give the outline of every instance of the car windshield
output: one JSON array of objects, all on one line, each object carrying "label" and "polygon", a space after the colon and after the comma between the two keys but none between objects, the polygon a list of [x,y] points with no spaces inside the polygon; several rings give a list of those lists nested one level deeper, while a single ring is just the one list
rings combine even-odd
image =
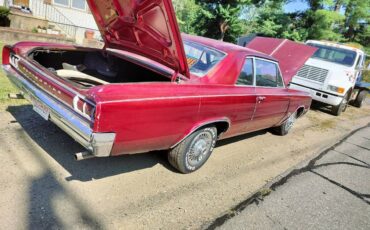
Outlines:
[{"label": "car windshield", "polygon": [[186,41],[184,41],[184,47],[187,59],[187,61],[191,73],[201,77],[207,74],[208,71],[218,63],[222,60],[225,55],[225,54],[219,51],[209,48],[208,48],[197,43]]},{"label": "car windshield", "polygon": [[318,48],[318,49],[312,57],[313,58],[320,59],[342,65],[349,66],[353,66],[354,63],[357,55],[355,51],[348,50],[339,48],[320,45],[319,44],[309,43],[308,45]]}]

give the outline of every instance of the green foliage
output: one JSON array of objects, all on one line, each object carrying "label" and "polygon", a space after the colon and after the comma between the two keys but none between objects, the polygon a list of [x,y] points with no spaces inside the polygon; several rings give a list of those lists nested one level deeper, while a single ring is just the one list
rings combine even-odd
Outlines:
[{"label": "green foliage", "polygon": [[345,28],[348,28],[345,32],[345,36],[347,40],[352,41],[361,42],[363,45],[368,46],[370,45],[370,29],[368,25],[370,17],[370,0],[352,0],[348,2],[345,12],[346,20]]},{"label": "green foliage", "polygon": [[[368,82],[370,83],[370,70],[367,70],[363,71],[363,81]],[[370,64],[370,58],[367,58],[367,59],[365,63],[365,67],[368,67]],[[367,47],[367,50],[365,47],[365,50],[370,51],[370,47]]]},{"label": "green foliage", "polygon": [[200,6],[195,3],[195,0],[174,0],[173,3],[175,9],[178,22],[181,31],[188,34],[197,34],[193,26],[196,23],[197,15],[199,15],[201,9]]},{"label": "green foliage", "polygon": [[208,0],[196,0],[196,2],[201,8],[194,24],[194,27],[198,34],[204,36],[227,41],[235,42],[238,37],[243,33],[243,22],[240,16],[242,10],[242,6],[249,1],[243,0],[218,0],[214,1]]},{"label": "green foliage", "polygon": [[0,6],[0,18],[7,18],[10,12],[10,9],[2,6]]},{"label": "green foliage", "polygon": [[[16,105],[14,104],[20,105],[25,104],[28,102],[24,100],[14,99],[9,99],[8,96],[9,93],[16,93],[17,91],[10,82],[1,68],[0,69],[0,87],[1,85],[0,92],[0,110],[6,109],[5,108],[9,105]],[[0,40],[0,63],[2,63],[2,50],[4,45]]]},{"label": "green foliage", "polygon": [[2,6],[0,6],[0,26],[8,26],[10,25],[10,21],[8,17],[8,16],[10,12],[11,11],[7,8]]},{"label": "green foliage", "polygon": [[243,15],[245,19],[245,24],[247,25],[245,30],[245,34],[249,34],[252,33],[264,36],[282,38],[286,38],[297,41],[301,41],[306,39],[308,35],[307,30],[303,28],[302,20],[303,14],[298,12],[299,13],[285,13],[283,9],[284,1],[262,1],[257,5],[248,6],[243,10]]},{"label": "green foliage", "polygon": [[[308,39],[327,40],[341,42],[356,42],[361,44],[365,47],[370,47],[370,28],[369,24],[370,12],[370,0],[173,0],[180,28],[182,32],[204,36],[217,39],[234,42],[240,35],[247,34],[257,34],[262,36],[266,36],[280,38],[286,38],[297,41],[304,41]],[[283,10],[285,4],[294,1],[306,1],[310,8],[302,12],[287,13]]]},{"label": "green foliage", "polygon": [[345,17],[337,12],[328,10],[321,9],[314,12],[313,13],[312,17],[315,23],[308,29],[309,35],[309,37],[320,40],[339,41],[343,40],[343,36],[340,32],[340,30],[343,26],[344,21]]}]

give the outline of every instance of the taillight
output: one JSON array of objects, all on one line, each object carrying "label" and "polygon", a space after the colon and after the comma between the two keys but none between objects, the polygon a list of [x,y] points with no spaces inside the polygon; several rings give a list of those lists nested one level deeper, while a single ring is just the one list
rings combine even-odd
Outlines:
[{"label": "taillight", "polygon": [[93,121],[95,118],[95,106],[88,102],[84,100],[77,96],[75,96],[73,100],[73,104],[74,110],[78,112],[79,114],[85,116],[83,117],[89,118]]},{"label": "taillight", "polygon": [[4,65],[6,65],[10,64],[10,54],[12,50],[11,46],[4,46],[2,52],[2,64]]}]

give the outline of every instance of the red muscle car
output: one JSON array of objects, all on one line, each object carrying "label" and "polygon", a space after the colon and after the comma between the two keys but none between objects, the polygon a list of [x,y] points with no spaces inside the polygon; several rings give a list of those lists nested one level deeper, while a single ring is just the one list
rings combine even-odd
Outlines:
[{"label": "red muscle car", "polygon": [[170,0],[137,1],[87,0],[104,39],[106,46],[102,49],[85,48],[75,46],[45,43],[23,42],[3,48],[3,67],[9,78],[18,88],[23,95],[32,102],[34,110],[45,119],[53,122],[88,150],[75,155],[77,159],[113,156],[146,152],[154,150],[169,150],[168,157],[170,164],[183,173],[190,173],[200,168],[210,156],[217,140],[263,129],[271,128],[281,136],[288,133],[296,119],[307,112],[312,101],[308,94],[286,88],[277,62],[274,58],[252,50],[231,44],[204,38],[180,34],[172,4]]}]

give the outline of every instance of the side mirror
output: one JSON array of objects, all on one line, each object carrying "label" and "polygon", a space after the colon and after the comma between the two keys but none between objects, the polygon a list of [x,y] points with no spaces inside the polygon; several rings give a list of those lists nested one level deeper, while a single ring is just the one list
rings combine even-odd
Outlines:
[{"label": "side mirror", "polygon": [[370,65],[366,67],[362,66],[358,67],[356,67],[356,70],[359,71],[369,71],[370,69]]}]

